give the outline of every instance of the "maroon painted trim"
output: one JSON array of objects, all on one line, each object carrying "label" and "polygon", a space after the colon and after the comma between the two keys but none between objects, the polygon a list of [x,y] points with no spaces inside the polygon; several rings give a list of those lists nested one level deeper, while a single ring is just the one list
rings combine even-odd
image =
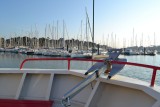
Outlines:
[{"label": "maroon painted trim", "polygon": [[[27,58],[29,59],[25,59],[22,63],[21,62],[20,69],[22,69],[25,62],[30,61],[34,61],[43,60],[41,61],[46,60],[64,60],[68,61],[68,70],[70,70],[70,61],[85,61],[100,62],[104,62],[104,60],[100,60],[88,59],[72,58]],[[156,71],[159,70],[160,70],[160,67],[149,65],[136,63],[128,62],[115,61],[111,61],[112,64],[123,64],[135,66],[143,67],[153,69],[152,77],[150,85],[152,88],[154,86],[156,75]]]},{"label": "maroon painted trim", "polygon": [[21,100],[7,99],[0,99],[0,107],[52,107],[53,101],[46,101],[42,100],[44,101],[38,100]]}]

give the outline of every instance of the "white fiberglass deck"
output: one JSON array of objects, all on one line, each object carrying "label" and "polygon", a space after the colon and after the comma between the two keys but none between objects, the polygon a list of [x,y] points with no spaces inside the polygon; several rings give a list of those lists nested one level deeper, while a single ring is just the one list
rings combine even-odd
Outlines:
[{"label": "white fiberglass deck", "polygon": [[[72,71],[64,70],[10,70],[6,69],[8,70],[0,70],[0,99],[34,100],[51,100],[55,103],[51,106],[54,107],[62,107],[61,103],[62,97],[65,93],[77,84],[83,80],[86,76],[84,76],[82,72],[86,72],[85,71],[77,70],[70,70]],[[104,77],[97,79],[90,84],[76,96],[71,100],[71,107],[159,107],[160,105],[160,93],[153,88],[149,87],[149,84],[146,83],[139,80],[133,79],[127,77],[119,76],[117,75],[110,80],[106,80],[105,77]]]}]

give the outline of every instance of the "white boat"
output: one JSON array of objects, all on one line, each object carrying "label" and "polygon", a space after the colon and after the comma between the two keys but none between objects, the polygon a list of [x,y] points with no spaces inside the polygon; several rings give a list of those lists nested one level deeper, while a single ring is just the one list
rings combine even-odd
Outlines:
[{"label": "white boat", "polygon": [[[160,107],[160,87],[154,85],[156,70],[160,70],[160,67],[158,67],[147,65],[133,63],[127,62],[123,59],[117,59],[118,53],[112,56],[110,55],[108,59],[104,60],[81,59],[61,58],[33,58],[24,60],[21,65],[19,69],[0,69],[0,107],[69,107],[67,106],[74,107]],[[151,84],[143,81],[127,77],[116,75],[115,74],[123,68],[125,63],[126,64],[137,66],[142,66],[148,68],[154,69]],[[23,69],[23,65],[24,65],[26,61],[32,61],[47,60],[68,60],[68,69]],[[74,60],[83,61],[99,61],[88,70],[76,70],[70,69],[70,61],[76,61]],[[109,74],[105,76],[103,73],[106,67],[107,61],[112,62],[112,68]],[[83,75],[87,73],[89,75]],[[110,75],[110,79],[108,78]]]},{"label": "white boat", "polygon": [[88,59],[92,58],[92,54],[88,52],[82,51],[77,51],[72,53],[71,54],[71,58],[88,58]]},{"label": "white boat", "polygon": [[34,54],[35,55],[43,55],[43,54],[45,51],[45,49],[35,49]]},{"label": "white boat", "polygon": [[26,52],[27,55],[34,55],[34,49],[28,49]]},{"label": "white boat", "polygon": [[5,52],[5,49],[4,48],[0,48],[0,52]]},{"label": "white boat", "polygon": [[60,52],[59,52],[61,57],[70,57],[71,56],[69,52],[65,50],[60,50]]},{"label": "white boat", "polygon": [[124,55],[139,55],[139,52],[138,51],[134,51],[131,49],[127,49],[124,51]]},{"label": "white boat", "polygon": [[43,54],[45,56],[51,56],[56,57],[60,57],[60,55],[58,51],[53,49],[48,49],[44,51]]},{"label": "white boat", "polygon": [[148,50],[146,53],[146,55],[156,55],[157,54],[157,50]]}]

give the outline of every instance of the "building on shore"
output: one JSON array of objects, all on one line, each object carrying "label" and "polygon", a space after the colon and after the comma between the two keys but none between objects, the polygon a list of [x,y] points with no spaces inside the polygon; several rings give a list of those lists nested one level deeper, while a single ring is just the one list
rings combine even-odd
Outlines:
[{"label": "building on shore", "polygon": [[[19,37],[12,37],[8,39],[6,39],[2,37],[0,39],[0,48],[8,48],[21,47],[25,47],[34,49],[41,48],[64,48],[68,47],[70,49],[77,48],[75,49],[82,50],[86,50],[91,49],[94,44],[94,47],[97,47],[97,44],[95,43],[93,44],[92,42],[82,41],[81,41],[77,39],[72,39],[64,40],[64,38],[60,38],[55,40],[56,39],[50,39],[49,37],[45,38],[43,37],[39,38],[33,37],[31,38],[27,36],[22,36],[24,37],[17,36]],[[100,45],[100,48],[106,49],[109,47],[105,45]]]}]

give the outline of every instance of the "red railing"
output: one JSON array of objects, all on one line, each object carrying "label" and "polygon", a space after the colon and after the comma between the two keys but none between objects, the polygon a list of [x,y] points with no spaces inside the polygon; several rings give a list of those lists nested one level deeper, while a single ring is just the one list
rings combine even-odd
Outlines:
[{"label": "red railing", "polygon": [[85,59],[73,58],[75,59],[71,58],[28,58],[24,60],[23,61],[20,66],[20,69],[22,69],[25,62],[30,61],[34,61],[43,60],[41,61],[48,60],[64,60],[68,61],[68,70],[70,70],[70,63],[71,59],[73,61],[88,61],[99,62],[103,62],[103,60],[97,60],[89,59]]},{"label": "red railing", "polygon": [[[89,59],[85,59],[73,58],[75,59],[71,58],[30,58],[23,60],[23,61],[20,66],[20,69],[22,69],[25,62],[30,61],[36,61],[43,60],[41,61],[48,60],[64,60],[68,61],[68,70],[70,70],[70,61],[85,61],[100,62],[104,62],[104,60],[99,60]],[[155,82],[156,76],[157,69],[158,70],[160,70],[160,67],[149,65],[136,63],[128,62],[115,61],[111,61],[112,64],[123,64],[135,66],[143,67],[153,69],[152,78],[151,79],[150,86],[153,87]]]}]

